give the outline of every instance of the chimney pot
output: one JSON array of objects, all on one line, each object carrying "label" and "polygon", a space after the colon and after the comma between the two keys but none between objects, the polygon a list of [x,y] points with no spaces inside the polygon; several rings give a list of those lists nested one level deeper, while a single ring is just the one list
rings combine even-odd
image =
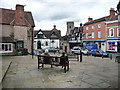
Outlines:
[{"label": "chimney pot", "polygon": [[56,25],[52,26],[56,29]]},{"label": "chimney pot", "polygon": [[92,21],[94,19],[89,17],[88,20],[88,22]]},{"label": "chimney pot", "polygon": [[110,8],[110,16],[114,16],[115,14],[115,12],[114,8]]}]

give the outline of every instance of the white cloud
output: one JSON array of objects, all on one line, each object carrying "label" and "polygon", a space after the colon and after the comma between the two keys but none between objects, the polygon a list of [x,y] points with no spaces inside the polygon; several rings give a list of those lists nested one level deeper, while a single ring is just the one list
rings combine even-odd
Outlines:
[{"label": "white cloud", "polygon": [[117,3],[120,1],[118,0],[1,0],[0,3],[0,8],[2,8],[15,9],[15,5],[17,4],[21,4],[26,5],[25,8],[26,11],[31,11],[34,18],[35,24],[35,29],[43,29],[48,30],[52,29],[54,24],[56,24],[57,28],[57,29],[61,30],[62,35],[65,35],[66,33],[66,27],[67,29],[66,22],[69,21],[75,21],[75,25],[78,26],[79,26],[79,23],[83,23],[87,22],[87,20],[89,16],[93,18],[94,19],[100,18],[105,16],[109,15],[109,9],[112,7],[116,9]]}]

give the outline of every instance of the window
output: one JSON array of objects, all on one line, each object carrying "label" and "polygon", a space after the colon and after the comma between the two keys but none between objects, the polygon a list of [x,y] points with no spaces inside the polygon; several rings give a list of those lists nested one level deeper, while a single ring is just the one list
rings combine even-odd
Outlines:
[{"label": "window", "polygon": [[101,24],[98,24],[98,28],[101,28]]},{"label": "window", "polygon": [[101,38],[101,31],[98,31],[98,38]]},{"label": "window", "polygon": [[108,46],[108,50],[115,50],[115,45],[116,47],[115,42],[108,42],[109,48]]},{"label": "window", "polygon": [[117,33],[118,37],[120,37],[120,28],[118,28],[118,32]]},{"label": "window", "polygon": [[86,27],[86,30],[88,30],[88,27]]},{"label": "window", "polygon": [[0,53],[8,53],[13,51],[12,44],[13,43],[0,43]]},{"label": "window", "polygon": [[92,29],[94,29],[94,25],[93,24]]},{"label": "window", "polygon": [[51,35],[51,37],[57,37],[56,33],[54,31]]},{"label": "window", "polygon": [[37,37],[39,38],[43,38],[43,34],[38,34]]},{"label": "window", "polygon": [[94,32],[92,32],[92,38],[94,38]]},{"label": "window", "polygon": [[114,29],[112,28],[110,29],[109,30],[109,35],[110,37],[114,37]]},{"label": "window", "polygon": [[86,33],[86,39],[88,39],[88,33]]}]

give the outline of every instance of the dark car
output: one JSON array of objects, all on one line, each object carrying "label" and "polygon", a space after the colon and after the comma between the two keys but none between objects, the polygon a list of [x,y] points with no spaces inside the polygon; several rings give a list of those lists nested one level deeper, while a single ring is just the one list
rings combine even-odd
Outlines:
[{"label": "dark car", "polygon": [[89,53],[90,55],[95,56],[99,56],[108,57],[109,55],[109,53],[108,52],[104,52],[100,50],[91,50]]}]

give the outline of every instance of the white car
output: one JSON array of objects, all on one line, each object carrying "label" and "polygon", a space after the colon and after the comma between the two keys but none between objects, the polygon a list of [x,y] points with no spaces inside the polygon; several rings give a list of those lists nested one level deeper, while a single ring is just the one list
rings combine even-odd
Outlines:
[{"label": "white car", "polygon": [[86,49],[82,49],[82,53],[86,55],[90,52]]},{"label": "white car", "polygon": [[73,49],[71,49],[71,52],[75,54],[80,54],[80,52],[81,48],[79,47],[73,47]]}]

